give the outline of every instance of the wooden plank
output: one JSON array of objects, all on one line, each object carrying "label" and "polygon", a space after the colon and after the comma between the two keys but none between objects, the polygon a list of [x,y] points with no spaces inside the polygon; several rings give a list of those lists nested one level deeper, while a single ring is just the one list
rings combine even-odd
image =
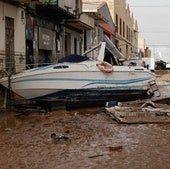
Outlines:
[{"label": "wooden plank", "polygon": [[142,111],[142,109],[141,108],[131,107],[118,107],[117,106],[110,108],[106,108],[106,114],[108,115],[114,120],[119,123],[134,124],[152,123],[170,123],[170,109],[162,108],[152,108],[146,109]]}]

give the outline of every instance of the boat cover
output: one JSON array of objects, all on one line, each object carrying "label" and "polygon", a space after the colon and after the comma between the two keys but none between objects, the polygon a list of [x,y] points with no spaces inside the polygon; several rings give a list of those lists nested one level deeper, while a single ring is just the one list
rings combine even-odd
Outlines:
[{"label": "boat cover", "polygon": [[69,55],[65,57],[58,60],[58,63],[70,62],[74,63],[78,63],[84,61],[89,60],[89,58],[85,56],[73,54],[71,55]]}]

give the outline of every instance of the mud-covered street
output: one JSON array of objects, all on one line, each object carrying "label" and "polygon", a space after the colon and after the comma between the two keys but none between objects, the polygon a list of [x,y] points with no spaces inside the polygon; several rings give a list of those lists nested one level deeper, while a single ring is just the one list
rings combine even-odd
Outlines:
[{"label": "mud-covered street", "polygon": [[[118,124],[103,112],[101,107],[93,108],[79,109],[67,111],[61,108],[55,111],[46,114],[37,112],[26,115],[16,116],[16,112],[0,112],[0,169],[158,169],[166,169],[170,168],[170,123],[152,124],[153,123],[145,124]],[[63,134],[69,138],[66,140],[59,140],[56,144],[52,143],[50,136],[52,133]],[[169,73],[161,76],[158,80],[169,82]]]},{"label": "mud-covered street", "polygon": [[[127,168],[144,169],[146,168],[153,169],[157,168],[166,169],[170,167],[169,156],[170,158],[170,124],[156,124],[134,125],[123,125],[117,124],[104,114],[96,112],[96,109],[85,110],[67,111],[62,110],[50,113],[45,115],[41,114],[32,114],[28,116],[18,117],[14,118],[13,115],[7,117],[2,115],[1,116],[1,120],[0,159],[0,166],[4,169],[20,169],[24,168],[35,169],[51,169],[80,168],[82,169],[87,168],[91,169],[116,168],[124,169]],[[51,142],[50,134],[53,132],[66,135],[70,138],[67,140],[60,140],[56,145]]]},{"label": "mud-covered street", "polygon": [[[35,169],[51,169],[80,168],[82,169],[87,168],[91,169],[116,168],[124,169],[127,168],[144,169],[146,168],[153,169],[157,168],[166,169],[170,167],[169,157],[170,157],[170,124],[158,124],[136,125],[121,125],[116,123],[103,113],[96,113],[96,109],[86,110],[68,111],[61,110],[44,115],[40,114],[34,114],[27,116],[13,118],[13,116],[7,118],[1,114],[1,119],[3,119],[3,123],[1,122],[0,156],[0,166],[4,169],[20,169],[24,168]],[[62,140],[55,144],[51,143],[50,134],[53,132],[66,135],[70,138],[67,140]],[[121,147],[117,149],[116,147]]]}]

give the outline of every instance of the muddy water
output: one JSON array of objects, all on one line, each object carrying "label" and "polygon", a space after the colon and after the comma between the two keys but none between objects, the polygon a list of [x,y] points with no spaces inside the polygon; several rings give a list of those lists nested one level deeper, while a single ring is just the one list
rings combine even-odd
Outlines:
[{"label": "muddy water", "polygon": [[[35,113],[27,116],[22,116],[18,117],[14,116],[14,113],[0,113],[0,169],[70,169],[147,169],[166,169],[170,168],[170,124],[155,124],[133,125],[126,125],[118,124],[111,120],[106,114],[97,112],[98,108],[91,109],[85,109],[68,111],[60,110],[46,114]],[[55,144],[51,143],[50,135],[52,132],[64,134],[70,138],[67,140],[61,140]]]}]

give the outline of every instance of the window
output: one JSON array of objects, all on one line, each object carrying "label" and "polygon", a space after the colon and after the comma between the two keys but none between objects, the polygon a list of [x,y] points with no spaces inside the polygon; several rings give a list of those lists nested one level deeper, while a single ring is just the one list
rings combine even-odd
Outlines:
[{"label": "window", "polygon": [[120,35],[122,35],[122,19],[120,17]]},{"label": "window", "polygon": [[125,37],[125,22],[123,20],[123,37]]},{"label": "window", "polygon": [[133,31],[131,31],[131,43],[133,40]]},{"label": "window", "polygon": [[59,65],[54,67],[52,68],[54,69],[65,69],[70,67],[66,65]]},{"label": "window", "polygon": [[77,38],[74,38],[74,54],[77,54]]},{"label": "window", "polygon": [[85,29],[84,34],[84,51],[88,50],[87,49],[87,31]]},{"label": "window", "polygon": [[118,15],[116,13],[116,28],[117,26],[116,30],[118,31],[118,26],[119,28],[118,23]]},{"label": "window", "polygon": [[129,35],[128,30],[128,26],[126,26],[126,38],[128,41],[128,35],[129,37],[128,33]]}]

